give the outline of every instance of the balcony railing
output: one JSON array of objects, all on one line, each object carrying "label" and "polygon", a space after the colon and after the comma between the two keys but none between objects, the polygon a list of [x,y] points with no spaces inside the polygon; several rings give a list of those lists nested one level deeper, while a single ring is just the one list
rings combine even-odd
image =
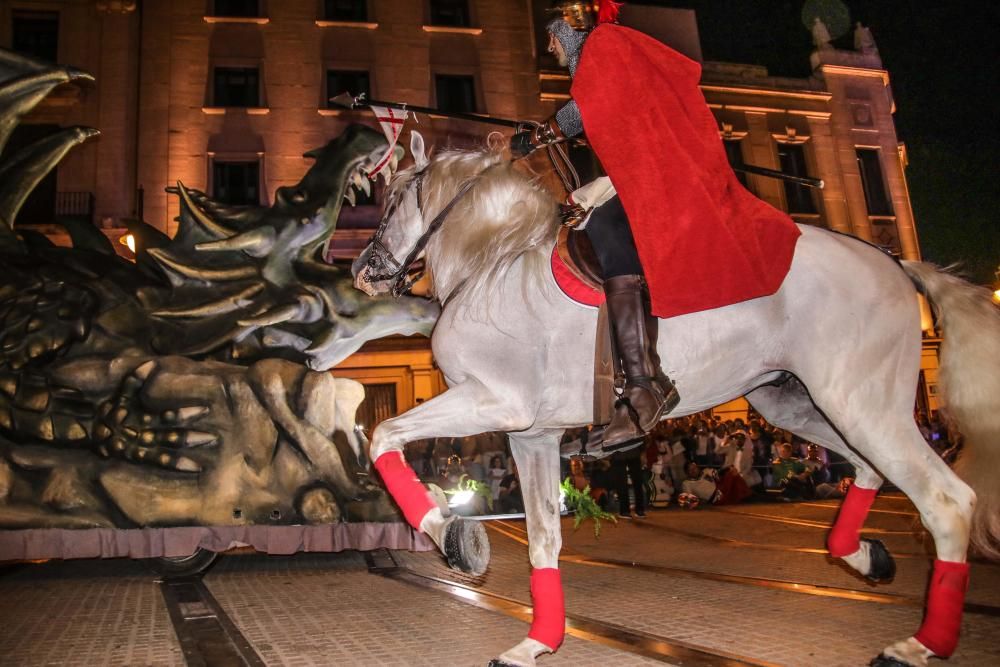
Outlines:
[{"label": "balcony railing", "polygon": [[55,215],[58,217],[64,216],[85,217],[92,221],[94,213],[94,195],[90,192],[57,192],[55,204]]}]

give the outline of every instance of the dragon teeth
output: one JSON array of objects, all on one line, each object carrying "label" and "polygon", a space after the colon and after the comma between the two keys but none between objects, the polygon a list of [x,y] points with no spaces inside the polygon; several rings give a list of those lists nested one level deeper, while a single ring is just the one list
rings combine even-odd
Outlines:
[{"label": "dragon teeth", "polygon": [[361,186],[361,190],[365,193],[366,196],[371,196],[371,183],[366,177],[362,182]]},{"label": "dragon teeth", "polygon": [[344,197],[353,208],[356,201],[355,191],[349,187],[345,192]]},{"label": "dragon teeth", "polygon": [[355,171],[352,175],[352,179],[353,183],[357,188],[361,188],[364,181],[360,171]]}]

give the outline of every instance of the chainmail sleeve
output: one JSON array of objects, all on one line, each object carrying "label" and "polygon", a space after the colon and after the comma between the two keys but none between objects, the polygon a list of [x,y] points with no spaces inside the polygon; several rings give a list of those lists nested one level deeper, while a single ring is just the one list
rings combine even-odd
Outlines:
[{"label": "chainmail sleeve", "polygon": [[582,118],[577,103],[573,100],[571,100],[556,112],[555,119],[560,129],[566,137],[575,137],[583,133],[583,127]]}]

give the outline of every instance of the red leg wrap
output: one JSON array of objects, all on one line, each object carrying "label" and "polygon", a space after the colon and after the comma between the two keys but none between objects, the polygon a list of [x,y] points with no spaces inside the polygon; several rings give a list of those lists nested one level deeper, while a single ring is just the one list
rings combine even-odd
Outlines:
[{"label": "red leg wrap", "polygon": [[402,452],[396,451],[389,451],[378,457],[374,464],[382,478],[390,494],[402,511],[407,522],[415,529],[419,530],[421,522],[425,515],[437,505],[424,486],[420,482],[412,468],[405,462]]},{"label": "red leg wrap", "polygon": [[860,547],[860,531],[879,489],[865,489],[853,484],[849,489],[840,509],[837,517],[827,539],[827,546],[831,556],[836,557],[842,557],[855,553]]},{"label": "red leg wrap", "polygon": [[530,585],[533,607],[533,619],[528,637],[540,642],[554,651],[562,644],[565,631],[565,613],[560,571],[555,568],[532,569]]},{"label": "red leg wrap", "polygon": [[957,647],[960,629],[965,596],[969,579],[969,564],[935,560],[927,597],[927,603],[924,621],[914,638],[940,658],[949,658]]}]

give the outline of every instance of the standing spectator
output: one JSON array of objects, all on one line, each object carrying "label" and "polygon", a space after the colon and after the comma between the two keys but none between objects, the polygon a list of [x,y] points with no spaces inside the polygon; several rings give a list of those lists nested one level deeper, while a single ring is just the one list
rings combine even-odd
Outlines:
[{"label": "standing spectator", "polygon": [[646,517],[645,506],[644,479],[642,465],[643,448],[639,447],[630,450],[617,452],[611,456],[613,476],[615,480],[619,503],[619,515],[630,519],[629,484],[630,479],[635,499],[635,514],[639,517]]},{"label": "standing spectator", "polygon": [[770,466],[772,461],[778,458],[778,452],[772,453],[773,438],[761,430],[759,426],[755,424],[749,429],[748,436],[749,444],[752,448],[754,468],[759,471],[764,485],[770,487],[778,482],[773,479]]},{"label": "standing spectator", "polygon": [[682,482],[686,479],[685,472],[685,467],[687,463],[687,453],[682,436],[683,432],[681,429],[675,429],[672,436],[667,442],[667,450],[664,454],[665,458],[664,463],[675,490],[680,489]]},{"label": "standing spectator", "polygon": [[489,463],[489,467],[486,472],[486,481],[490,485],[492,497],[494,501],[494,506],[497,507],[500,494],[500,485],[502,481],[508,474],[501,455],[495,454],[491,459]]},{"label": "standing spectator", "polygon": [[501,481],[499,487],[499,498],[501,511],[507,513],[524,513],[524,507],[518,472],[516,462],[512,462],[513,471],[505,476]]},{"label": "standing spectator", "polygon": [[709,446],[712,436],[711,432],[708,429],[707,423],[703,420],[699,420],[695,427],[692,437],[695,442],[694,461],[701,466],[711,465]]},{"label": "standing spectator", "polygon": [[609,491],[612,487],[611,464],[607,459],[602,459],[594,462],[590,476],[591,496],[603,511],[607,511],[609,504]]},{"label": "standing spectator", "polygon": [[713,431],[709,443],[709,455],[710,465],[722,466],[725,458],[725,453],[722,449],[728,435],[728,430],[724,425],[718,424]]}]

